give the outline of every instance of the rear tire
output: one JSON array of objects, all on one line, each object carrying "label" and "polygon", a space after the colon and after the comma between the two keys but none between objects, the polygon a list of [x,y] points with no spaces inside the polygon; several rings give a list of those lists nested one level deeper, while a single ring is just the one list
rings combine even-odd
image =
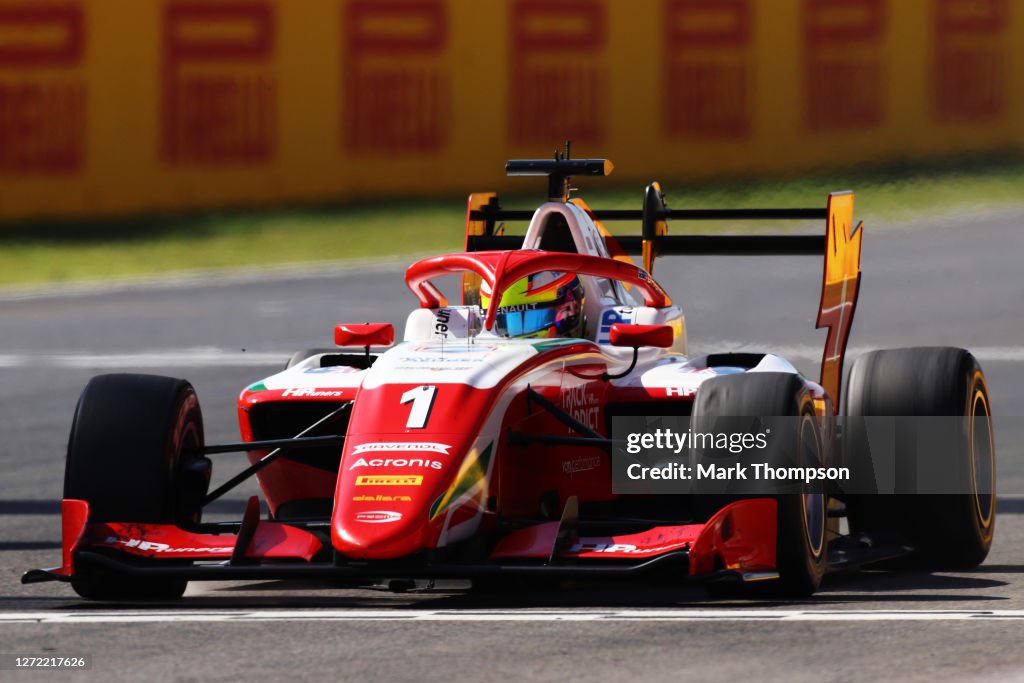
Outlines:
[{"label": "rear tire", "polygon": [[[990,402],[984,375],[976,359],[965,349],[945,347],[920,347],[875,351],[858,358],[851,368],[844,403],[844,413],[851,417],[890,416],[949,416],[962,418],[962,428],[957,430],[955,448],[960,477],[971,483],[971,494],[934,494],[850,495],[846,503],[851,531],[898,533],[914,546],[913,563],[925,570],[970,569],[982,563],[988,554],[994,534],[996,511],[995,478],[995,449],[992,431]],[[851,443],[850,453],[861,451],[856,443]],[[858,431],[850,430],[855,439]],[[897,439],[902,430],[898,425]]]},{"label": "rear tire", "polygon": [[[802,379],[794,374],[761,372],[715,377],[702,383],[693,406],[693,432],[716,432],[714,417],[792,417],[800,420],[778,422],[769,441],[775,452],[770,459],[775,464],[793,463],[802,466],[820,466],[825,462],[827,454],[812,399]],[[809,596],[817,590],[825,573],[830,522],[827,516],[828,499],[821,481],[804,485],[802,492],[777,495],[778,511],[776,561],[780,580],[760,582],[750,585],[725,583],[708,586],[713,594],[763,592],[789,596]],[[694,505],[702,510],[701,518],[707,518],[729,503],[749,496],[739,496],[696,494]],[[787,428],[786,434],[775,434],[775,429]]]},{"label": "rear tire", "polygon": [[[202,501],[209,484],[211,462],[200,454],[204,441],[202,416],[196,393],[187,381],[165,377],[133,374],[111,374],[93,377],[79,398],[69,440],[64,483],[64,498],[84,500],[90,504],[90,522],[131,522],[161,524],[194,524],[200,522]],[[80,596],[92,599],[164,599],[180,597],[188,584],[185,580],[124,577],[84,563],[77,567],[71,585]]]}]

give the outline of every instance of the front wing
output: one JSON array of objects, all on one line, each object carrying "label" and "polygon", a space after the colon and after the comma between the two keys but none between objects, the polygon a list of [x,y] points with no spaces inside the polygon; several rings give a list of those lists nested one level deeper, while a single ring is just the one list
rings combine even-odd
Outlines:
[{"label": "front wing", "polygon": [[567,532],[564,522],[549,522],[522,528],[503,537],[486,559],[475,563],[434,561],[429,553],[394,561],[352,561],[324,547],[323,536],[298,526],[256,519],[257,507],[253,498],[242,522],[230,533],[201,533],[166,524],[90,522],[87,501],[63,500],[62,536],[63,562],[59,568],[30,570],[22,578],[23,583],[73,579],[80,565],[127,576],[197,580],[349,579],[374,578],[468,579],[492,576],[538,576],[569,579],[629,577],[653,573],[666,574],[676,578],[751,580],[776,578],[776,502],[771,499],[752,499],[730,504],[703,524],[656,526],[639,533],[590,537]]}]

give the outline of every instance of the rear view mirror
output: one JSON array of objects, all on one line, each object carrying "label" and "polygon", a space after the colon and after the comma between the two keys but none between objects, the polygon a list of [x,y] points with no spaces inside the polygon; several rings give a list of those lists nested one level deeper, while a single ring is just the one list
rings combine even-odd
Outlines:
[{"label": "rear view mirror", "polygon": [[389,323],[368,323],[366,324],[340,324],[335,327],[334,338],[335,344],[340,347],[355,347],[390,346],[394,341],[394,326]]},{"label": "rear view mirror", "polygon": [[674,333],[672,327],[667,325],[639,325],[616,323],[611,326],[610,333],[610,343],[614,346],[635,348],[640,347],[652,347],[667,348],[671,347],[674,341]]},{"label": "rear view mirror", "polygon": [[638,361],[640,347],[653,347],[666,348],[671,347],[674,341],[673,327],[666,325],[639,325],[616,323],[610,327],[610,344],[614,346],[632,348],[633,352],[632,361],[624,371],[614,374],[604,373],[602,377],[606,381],[627,376],[635,367]]}]

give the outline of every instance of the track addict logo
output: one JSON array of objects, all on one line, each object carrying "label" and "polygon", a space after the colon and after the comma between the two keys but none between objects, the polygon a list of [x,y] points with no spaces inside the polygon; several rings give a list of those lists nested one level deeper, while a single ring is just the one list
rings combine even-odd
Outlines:
[{"label": "track addict logo", "polygon": [[145,552],[168,553],[229,553],[234,550],[233,546],[217,547],[186,547],[176,548],[164,543],[155,542],[138,539],[126,539],[114,536],[108,536],[103,543],[106,545],[123,545],[130,548]]},{"label": "track addict logo", "polygon": [[598,397],[587,384],[581,384],[563,389],[562,398],[562,408],[574,418],[592,429],[596,429],[599,421],[600,406]]}]

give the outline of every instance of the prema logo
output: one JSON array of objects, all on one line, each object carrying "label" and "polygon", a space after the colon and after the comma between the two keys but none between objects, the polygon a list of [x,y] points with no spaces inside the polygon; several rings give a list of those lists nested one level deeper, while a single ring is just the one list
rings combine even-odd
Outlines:
[{"label": "prema logo", "polygon": [[374,468],[379,467],[418,467],[439,470],[443,469],[443,462],[435,460],[416,458],[399,458],[395,459],[391,458],[383,459],[378,458],[368,460],[361,458],[349,467],[349,471],[353,470],[357,468],[368,467]]},{"label": "prema logo", "polygon": [[402,519],[402,514],[394,511],[367,511],[357,513],[354,517],[355,521],[366,523],[374,523],[378,524],[395,522]]},{"label": "prema logo", "polygon": [[406,475],[384,476],[365,475],[356,477],[355,486],[421,486],[423,478],[421,475]]},{"label": "prema logo", "polygon": [[434,452],[447,455],[451,446],[448,444],[425,442],[373,442],[355,445],[353,453],[357,455],[364,452],[397,451],[404,452]]}]

